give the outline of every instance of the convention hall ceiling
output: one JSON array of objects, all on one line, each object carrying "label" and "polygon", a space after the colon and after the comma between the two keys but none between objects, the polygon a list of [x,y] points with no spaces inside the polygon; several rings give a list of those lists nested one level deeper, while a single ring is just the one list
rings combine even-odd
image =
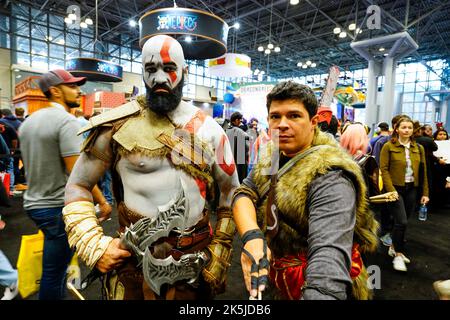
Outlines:
[{"label": "convention hall ceiling", "polygon": [[[394,1],[380,0],[300,0],[298,5],[291,5],[289,0],[237,0],[233,1],[217,0],[176,0],[178,7],[194,8],[210,12],[222,18],[231,26],[235,21],[240,23],[240,30],[231,29],[228,38],[228,52],[244,53],[252,57],[252,65],[261,69],[269,67],[271,75],[279,77],[301,76],[307,74],[325,73],[333,63],[344,69],[351,70],[367,66],[367,62],[349,47],[351,42],[404,31],[406,30],[419,45],[418,51],[405,58],[408,61],[424,61],[441,58],[450,59],[450,0],[398,0]],[[138,27],[131,27],[128,22],[131,18],[137,20],[147,11],[174,6],[174,1],[122,0],[98,0],[98,40],[103,41],[123,41],[130,42],[138,49]],[[2,11],[7,11],[11,3],[16,2],[26,4],[40,10],[64,16],[69,5],[80,5],[82,16],[90,16],[95,19],[95,0],[2,0]],[[365,12],[370,5],[378,5],[381,10],[381,30],[369,30],[366,23],[371,16]],[[275,45],[280,46],[281,52],[267,55],[257,50],[260,45],[267,46],[270,40]],[[297,62],[310,60],[316,63],[318,67],[304,69],[297,67]],[[343,39],[332,31],[337,27],[347,31],[347,36]],[[356,26],[361,28],[362,32],[348,31],[348,25],[356,21]]]}]

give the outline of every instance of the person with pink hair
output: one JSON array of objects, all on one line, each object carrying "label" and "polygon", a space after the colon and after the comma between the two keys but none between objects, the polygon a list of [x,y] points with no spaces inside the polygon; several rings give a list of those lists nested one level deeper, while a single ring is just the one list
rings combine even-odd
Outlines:
[{"label": "person with pink hair", "polygon": [[340,140],[340,144],[353,158],[361,168],[368,188],[368,196],[378,196],[381,192],[379,182],[379,169],[374,157],[368,154],[369,148],[369,140],[366,128],[362,123],[351,123],[344,127]]},{"label": "person with pink hair", "polygon": [[355,160],[359,159],[361,156],[367,153],[369,144],[369,139],[365,127],[360,123],[352,123],[354,124],[347,125],[344,129],[341,135],[340,141],[340,145],[344,148],[353,156]]}]

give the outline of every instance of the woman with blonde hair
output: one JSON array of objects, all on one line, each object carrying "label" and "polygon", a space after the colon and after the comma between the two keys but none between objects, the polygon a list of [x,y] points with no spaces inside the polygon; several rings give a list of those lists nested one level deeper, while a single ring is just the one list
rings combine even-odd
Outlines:
[{"label": "woman with blonde hair", "polygon": [[400,199],[389,204],[389,208],[394,218],[394,226],[392,234],[393,244],[389,249],[389,255],[394,257],[393,262],[393,268],[398,271],[407,272],[406,264],[411,262],[404,254],[404,242],[408,218],[415,209],[416,199],[419,187],[422,186],[422,193],[420,203],[425,204],[429,202],[429,194],[426,167],[425,153],[423,146],[415,142],[413,135],[413,131],[414,125],[412,119],[405,117],[401,117],[395,125],[391,140],[386,143],[381,150],[380,163],[380,168],[385,189],[389,192],[397,191]]}]

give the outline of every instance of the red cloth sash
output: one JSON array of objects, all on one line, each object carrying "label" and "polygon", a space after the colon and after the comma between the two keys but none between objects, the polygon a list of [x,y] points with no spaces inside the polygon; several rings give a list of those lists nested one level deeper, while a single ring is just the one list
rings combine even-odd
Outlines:
[{"label": "red cloth sash", "polygon": [[[281,293],[285,299],[294,300],[299,300],[302,295],[302,290],[305,280],[305,275],[307,264],[307,258],[306,253],[298,253],[300,254],[286,256],[279,259],[276,258],[272,260],[270,268],[269,275],[271,281]],[[352,248],[352,258],[350,274],[352,279],[358,277],[362,270],[363,262],[359,250],[359,244],[354,244]]]}]

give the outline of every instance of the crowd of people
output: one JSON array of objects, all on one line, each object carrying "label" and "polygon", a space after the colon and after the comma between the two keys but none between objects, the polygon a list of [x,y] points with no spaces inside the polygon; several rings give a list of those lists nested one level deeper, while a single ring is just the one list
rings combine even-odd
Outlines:
[{"label": "crowd of people", "polygon": [[[107,112],[88,121],[79,109],[85,77],[75,77],[65,70],[52,70],[41,77],[38,85],[49,101],[49,107],[36,111],[23,122],[23,110],[16,108],[16,117],[4,109],[0,122],[3,171],[10,173],[12,193],[20,178],[21,160],[25,171],[26,190],[23,196],[24,211],[44,234],[43,270],[38,299],[57,300],[65,298],[67,267],[74,253],[92,270],[92,276],[102,279],[105,299],[211,299],[226,290],[227,274],[231,262],[233,237],[237,231],[242,241],[241,263],[245,285],[251,299],[259,299],[268,286],[275,288],[274,296],[283,299],[370,299],[373,295],[368,279],[365,257],[376,252],[379,242],[385,245],[395,271],[404,272],[415,257],[407,257],[405,239],[409,218],[423,205],[431,205],[430,211],[439,209],[450,190],[449,160],[435,157],[436,141],[448,140],[448,133],[440,126],[433,134],[430,126],[422,125],[405,115],[394,115],[390,124],[381,122],[373,135],[365,124],[347,121],[341,123],[328,108],[320,106],[313,89],[289,80],[278,83],[267,96],[268,128],[261,128],[256,117],[246,121],[240,112],[233,113],[228,121],[216,121],[180,98],[187,70],[181,45],[171,37],[160,35],[149,39],[143,47],[142,56],[146,94],[119,107],[117,112]],[[13,299],[17,294],[17,273],[0,250],[0,285],[6,286],[3,299]],[[107,236],[100,223],[110,218],[113,207],[117,208],[119,224],[118,237]],[[449,281],[438,281],[434,286],[442,300],[450,296]],[[215,226],[210,221],[211,213],[217,216]],[[6,226],[0,217],[0,230]]]}]

